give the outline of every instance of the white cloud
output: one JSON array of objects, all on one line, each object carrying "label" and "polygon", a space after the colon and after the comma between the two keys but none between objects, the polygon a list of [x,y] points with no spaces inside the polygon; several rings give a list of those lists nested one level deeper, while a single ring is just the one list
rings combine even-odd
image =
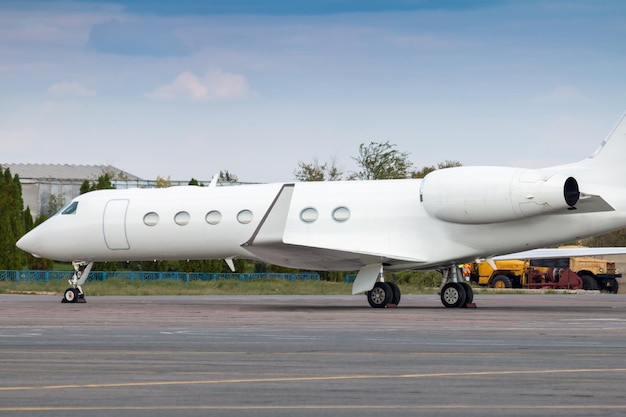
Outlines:
[{"label": "white cloud", "polygon": [[249,86],[245,78],[241,75],[234,74],[223,72],[219,70],[212,70],[201,77],[189,71],[183,72],[176,77],[172,83],[159,86],[152,91],[148,96],[154,98],[166,100],[185,99],[196,101],[214,101],[238,99],[248,97],[251,93]]},{"label": "white cloud", "polygon": [[47,93],[54,96],[67,97],[81,97],[96,96],[96,90],[86,88],[80,83],[66,81],[62,81],[54,84],[47,89]]}]

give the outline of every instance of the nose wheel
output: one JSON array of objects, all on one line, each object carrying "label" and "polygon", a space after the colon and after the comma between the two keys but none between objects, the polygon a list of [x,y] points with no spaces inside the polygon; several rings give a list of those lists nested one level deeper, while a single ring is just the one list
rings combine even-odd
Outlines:
[{"label": "nose wheel", "polygon": [[82,292],[80,292],[78,288],[69,288],[65,290],[64,295],[62,301],[62,303],[86,303],[86,301]]}]

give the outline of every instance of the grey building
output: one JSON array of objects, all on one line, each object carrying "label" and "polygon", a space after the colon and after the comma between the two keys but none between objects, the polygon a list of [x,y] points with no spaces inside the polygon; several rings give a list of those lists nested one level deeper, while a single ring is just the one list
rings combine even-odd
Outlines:
[{"label": "grey building", "polygon": [[24,205],[29,207],[34,219],[41,214],[52,215],[55,211],[80,194],[80,188],[85,179],[94,182],[106,172],[111,176],[113,185],[117,188],[127,188],[153,186],[154,181],[146,181],[134,175],[109,165],[81,165],[59,164],[0,164],[3,170],[9,168],[12,175],[19,175],[22,186]]}]

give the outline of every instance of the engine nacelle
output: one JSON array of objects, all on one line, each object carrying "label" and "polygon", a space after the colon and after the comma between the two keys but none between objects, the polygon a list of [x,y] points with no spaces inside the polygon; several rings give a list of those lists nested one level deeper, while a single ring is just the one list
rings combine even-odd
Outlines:
[{"label": "engine nacelle", "polygon": [[560,175],[550,175],[537,170],[501,167],[457,167],[438,170],[430,173],[423,179],[420,198],[427,214],[442,221],[466,224],[482,224],[511,221],[552,212],[572,207],[578,202],[580,195],[577,181],[573,178]]}]

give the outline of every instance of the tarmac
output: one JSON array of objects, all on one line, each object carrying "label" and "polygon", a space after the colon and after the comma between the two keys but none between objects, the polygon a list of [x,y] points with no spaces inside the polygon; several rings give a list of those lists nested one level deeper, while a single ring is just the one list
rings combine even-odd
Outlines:
[{"label": "tarmac", "polygon": [[477,309],[444,309],[436,295],[404,296],[398,308],[370,309],[364,296],[206,296],[184,297],[87,297],[87,304],[61,304],[59,296],[0,295],[0,416],[199,416],[431,416],[625,416],[626,400],[623,395],[626,378],[626,296],[594,293],[548,295],[476,294]]}]

